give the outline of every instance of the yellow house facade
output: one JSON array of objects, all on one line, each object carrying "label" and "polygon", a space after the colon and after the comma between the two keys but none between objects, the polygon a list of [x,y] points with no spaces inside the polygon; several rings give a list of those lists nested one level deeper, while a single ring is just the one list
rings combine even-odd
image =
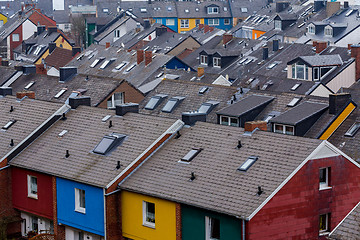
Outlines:
[{"label": "yellow house facade", "polygon": [[136,240],[158,240],[162,239],[171,240],[176,240],[176,203],[169,201],[144,195],[123,190],[121,193],[122,226],[122,231],[124,237]]},{"label": "yellow house facade", "polygon": [[4,14],[0,13],[0,27],[4,25],[7,21],[7,18]]},{"label": "yellow house facade", "polygon": [[179,33],[187,31],[189,31],[194,28],[199,24],[204,24],[204,18],[178,18],[178,31]]},{"label": "yellow house facade", "polygon": [[[69,40],[65,39],[62,35],[58,35],[60,36],[54,41],[56,43],[56,47],[63,48],[68,50],[72,50],[72,46],[71,45],[68,41]],[[42,63],[42,59],[45,59],[49,54],[49,50],[47,49],[38,59],[35,63],[36,64],[40,64]]]}]

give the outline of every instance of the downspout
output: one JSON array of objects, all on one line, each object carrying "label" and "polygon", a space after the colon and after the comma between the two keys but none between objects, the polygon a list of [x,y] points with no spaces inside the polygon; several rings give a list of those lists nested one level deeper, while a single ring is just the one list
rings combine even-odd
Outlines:
[{"label": "downspout", "polygon": [[245,230],[245,221],[246,220],[242,219],[242,240],[245,240],[245,235],[246,237]]},{"label": "downspout", "polygon": [[104,201],[104,239],[106,240],[107,238],[107,230],[106,215],[106,209],[107,211],[106,206],[106,197],[105,190],[103,187]]}]

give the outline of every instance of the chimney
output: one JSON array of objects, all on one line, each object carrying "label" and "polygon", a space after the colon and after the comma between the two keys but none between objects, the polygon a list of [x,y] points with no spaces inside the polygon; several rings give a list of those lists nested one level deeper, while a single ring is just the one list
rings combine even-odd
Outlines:
[{"label": "chimney", "polygon": [[24,75],[34,74],[38,71],[35,70],[37,70],[36,65],[26,65],[22,67],[22,70]]},{"label": "chimney", "polygon": [[124,103],[126,104],[117,105],[116,108],[116,115],[120,116],[124,116],[126,113],[130,112],[134,113],[138,113],[139,111],[139,104],[133,103]]},{"label": "chimney", "polygon": [[340,2],[330,2],[330,1],[326,3],[326,16],[329,17],[331,16],[340,10],[341,4]]},{"label": "chimney", "polygon": [[198,26],[199,30],[203,29],[204,28],[204,24],[199,24]]},{"label": "chimney", "polygon": [[141,50],[137,50],[137,64],[139,65],[144,59],[144,51],[140,49]]},{"label": "chimney", "polygon": [[245,132],[251,132],[255,129],[258,128],[258,129],[263,131],[267,131],[267,122],[265,121],[248,121],[250,122],[245,122],[245,124],[244,128]]},{"label": "chimney", "polygon": [[357,81],[360,77],[360,45],[351,45],[351,57],[354,58],[355,58],[355,70],[356,74],[355,75]]},{"label": "chimney", "polygon": [[285,1],[281,2],[276,2],[276,12],[279,13],[285,10],[290,4],[289,2],[284,2]]},{"label": "chimney", "polygon": [[49,45],[49,52],[50,54],[54,51],[56,47],[56,43],[52,42],[50,42]]},{"label": "chimney", "polygon": [[[22,66],[21,66],[17,65],[19,66],[14,66],[14,69],[17,71],[24,71],[24,67]],[[30,65],[33,66],[36,70],[35,66],[36,65]]]},{"label": "chimney", "polygon": [[268,47],[263,47],[263,58],[261,59],[266,60],[268,57]]},{"label": "chimney", "polygon": [[37,35],[39,35],[46,30],[46,26],[40,25],[38,25],[37,28]]},{"label": "chimney", "polygon": [[7,60],[1,60],[1,66],[7,66],[8,68],[9,64],[9,61]]},{"label": "chimney", "polygon": [[223,34],[223,44],[225,45],[232,40],[233,36],[230,34]]},{"label": "chimney", "polygon": [[72,50],[72,56],[76,56],[75,55],[81,52],[81,48],[79,47],[73,47]]},{"label": "chimney", "polygon": [[75,97],[70,97],[69,100],[69,105],[70,105],[72,109],[76,109],[78,106],[83,105],[87,106],[91,106],[91,98],[88,96],[77,96]]},{"label": "chimney", "polygon": [[149,65],[152,61],[152,51],[145,51],[145,66]]},{"label": "chimney", "polygon": [[204,74],[204,68],[202,67],[198,67],[197,71],[197,75],[199,78],[203,76]]},{"label": "chimney", "polygon": [[12,88],[10,87],[0,87],[0,96],[12,95]]},{"label": "chimney", "polygon": [[206,113],[194,112],[183,112],[182,115],[182,120],[185,124],[186,125],[190,125],[190,126],[194,125],[197,121],[206,122]]},{"label": "chimney", "polygon": [[144,29],[146,29],[150,28],[151,25],[149,20],[147,19],[145,19],[144,22]]},{"label": "chimney", "polygon": [[322,0],[318,1],[314,1],[314,12],[319,12],[324,6],[324,1]]},{"label": "chimney", "polygon": [[279,50],[279,41],[280,40],[276,39],[274,40],[273,41],[273,51],[275,52]]},{"label": "chimney", "polygon": [[48,35],[52,35],[50,34],[55,33],[57,32],[57,27],[55,26],[49,26],[48,29]]},{"label": "chimney", "polygon": [[316,53],[320,53],[327,48],[327,42],[317,42],[316,47]]},{"label": "chimney", "polygon": [[106,42],[106,47],[105,45],[106,50],[108,48],[110,48],[110,42]]},{"label": "chimney", "polygon": [[317,44],[317,41],[313,41],[312,44],[312,46],[316,48]]},{"label": "chimney", "polygon": [[214,27],[209,27],[209,32],[213,32],[214,31]]},{"label": "chimney", "polygon": [[44,64],[39,64],[35,65],[36,67],[36,74],[41,74],[45,75],[47,74],[47,70],[45,69]]},{"label": "chimney", "polygon": [[205,33],[209,32],[209,28],[211,28],[207,25],[204,25],[204,33]]},{"label": "chimney", "polygon": [[25,96],[31,99],[35,99],[35,92],[33,91],[20,91],[22,92],[17,92],[16,94],[16,98],[19,99],[21,99],[25,97]]},{"label": "chimney", "polygon": [[60,80],[58,81],[63,82],[70,80],[73,76],[75,76],[77,73],[77,67],[60,67]]},{"label": "chimney", "polygon": [[351,50],[351,48],[352,44],[348,44],[347,49],[350,50]]},{"label": "chimney", "polygon": [[349,2],[348,1],[344,1],[343,8],[347,9],[348,7],[349,9]]},{"label": "chimney", "polygon": [[329,114],[337,114],[343,109],[345,105],[351,101],[351,95],[348,93],[340,93],[336,94],[330,94],[329,97]]},{"label": "chimney", "polygon": [[155,29],[156,33],[156,35],[157,37],[162,35],[163,33],[167,32],[167,28],[165,27],[156,27],[156,31]]}]

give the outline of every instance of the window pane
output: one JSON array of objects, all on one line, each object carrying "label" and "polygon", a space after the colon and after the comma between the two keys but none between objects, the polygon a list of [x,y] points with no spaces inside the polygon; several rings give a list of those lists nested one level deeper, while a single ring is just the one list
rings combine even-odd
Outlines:
[{"label": "window pane", "polygon": [[112,102],[112,98],[109,98],[107,101],[107,108],[113,108],[114,107]]},{"label": "window pane", "polygon": [[114,142],[115,138],[111,137],[103,137],[103,139],[101,141],[96,147],[93,152],[101,154],[105,154],[113,142]]},{"label": "window pane", "polygon": [[230,125],[233,126],[238,126],[238,119],[236,118],[230,118]]},{"label": "window pane", "polygon": [[207,114],[210,108],[210,105],[203,105],[205,104],[201,105],[201,106],[198,111],[201,113],[206,113]]},{"label": "window pane", "polygon": [[229,125],[229,117],[223,116],[221,116],[221,124],[224,125]]},{"label": "window pane", "polygon": [[313,68],[314,74],[314,80],[318,80],[319,78],[319,69],[320,68],[317,67]]},{"label": "window pane", "polygon": [[291,126],[285,126],[285,134],[290,135],[294,135],[294,128]]},{"label": "window pane", "polygon": [[320,183],[326,183],[326,168],[322,168],[324,169],[320,169],[319,179]]},{"label": "window pane", "polygon": [[296,65],[296,78],[299,79],[304,79],[304,73],[305,75],[304,69],[304,65]]},{"label": "window pane", "polygon": [[220,221],[218,219],[212,218],[210,219],[211,223],[211,229],[210,238],[213,239],[220,239]]},{"label": "window pane", "polygon": [[165,112],[171,112],[176,104],[177,102],[178,101],[174,99],[170,99],[163,108],[162,111]]},{"label": "window pane", "polygon": [[295,64],[293,64],[292,67],[292,78],[295,79],[296,78],[295,71]]},{"label": "window pane", "polygon": [[79,207],[84,208],[85,208],[85,190],[79,189],[78,188],[79,194]]},{"label": "window pane", "polygon": [[35,177],[31,177],[31,193],[33,194],[37,194],[37,178]]},{"label": "window pane", "polygon": [[114,93],[114,100],[115,106],[117,106],[121,104],[123,104],[123,93],[121,92],[119,93]]},{"label": "window pane", "polygon": [[283,126],[281,125],[275,125],[275,132],[278,133],[283,133]]},{"label": "window pane", "polygon": [[32,226],[32,230],[36,232],[38,231],[38,218],[37,217],[33,217],[31,218]]},{"label": "window pane", "polygon": [[327,219],[326,214],[322,214],[324,215],[320,215],[319,220],[319,230],[322,231],[326,231],[327,229]]},{"label": "window pane", "polygon": [[158,98],[156,98],[152,97],[147,104],[146,103],[145,109],[152,110],[153,110],[160,99]]},{"label": "window pane", "polygon": [[155,223],[155,205],[156,204],[152,203],[147,202],[146,205],[147,206],[146,219],[147,222]]}]

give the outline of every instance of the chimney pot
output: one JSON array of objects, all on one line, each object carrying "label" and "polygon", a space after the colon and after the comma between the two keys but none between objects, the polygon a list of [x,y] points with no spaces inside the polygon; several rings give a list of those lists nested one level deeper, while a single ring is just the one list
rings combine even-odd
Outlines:
[{"label": "chimney pot", "polygon": [[77,67],[60,67],[60,77],[59,81],[62,82],[64,82],[69,80],[74,76],[77,74]]},{"label": "chimney pot", "polygon": [[263,47],[263,60],[266,60],[268,57],[268,47]]},{"label": "chimney pot", "polygon": [[16,94],[16,98],[19,99],[21,99],[25,97],[25,96],[31,99],[35,99],[35,92],[33,91],[20,91],[22,92],[17,92]]},{"label": "chimney pot", "polygon": [[145,66],[149,65],[152,61],[152,51],[145,51]]},{"label": "chimney pot", "polygon": [[197,75],[198,77],[202,77],[204,74],[204,68],[202,67],[198,67],[197,71]]},{"label": "chimney pot", "polygon": [[110,42],[106,42],[106,49],[109,48],[110,48]]},{"label": "chimney pot", "polygon": [[340,112],[344,107],[347,104],[351,101],[351,94],[347,93],[339,93],[337,94],[330,94],[329,97],[329,114],[336,114]]},{"label": "chimney pot", "polygon": [[327,48],[327,42],[317,42],[316,45],[316,53],[320,53]]}]

